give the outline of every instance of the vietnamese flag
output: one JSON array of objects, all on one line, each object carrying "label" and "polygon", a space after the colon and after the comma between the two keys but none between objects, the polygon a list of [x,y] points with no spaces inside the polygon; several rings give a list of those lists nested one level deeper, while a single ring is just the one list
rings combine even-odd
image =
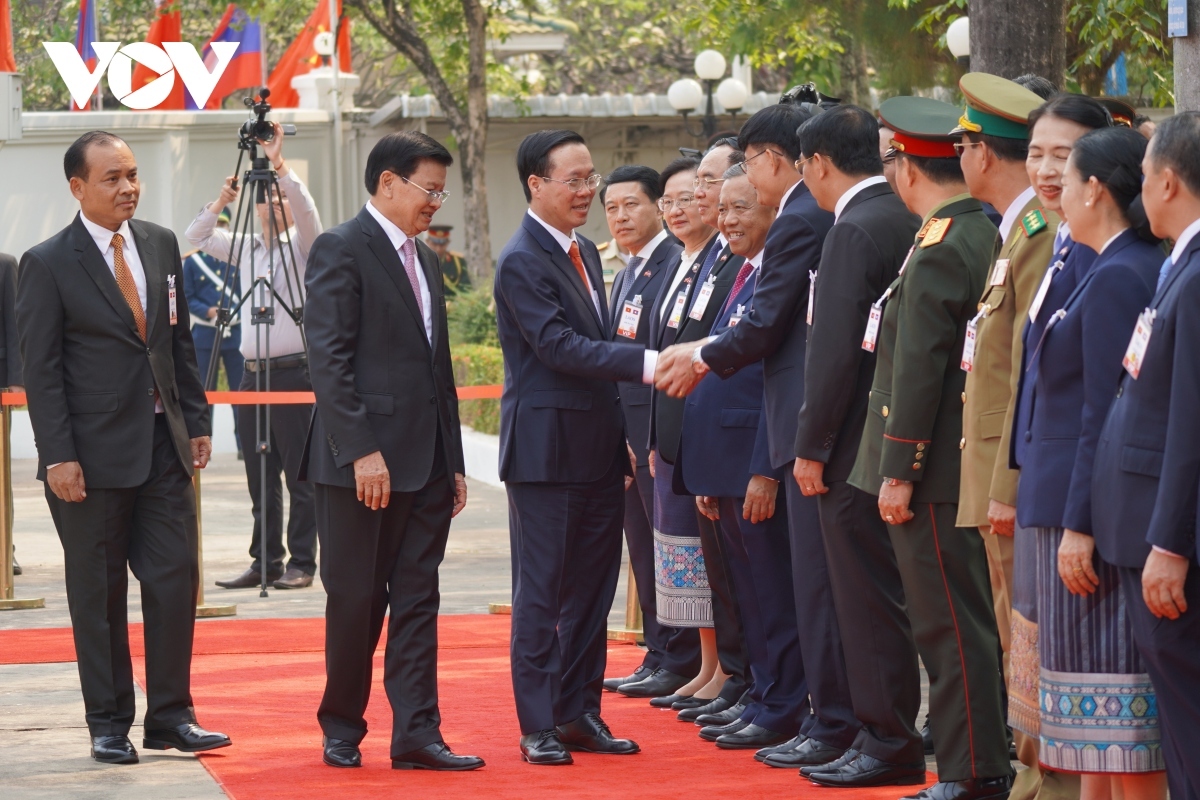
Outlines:
[{"label": "vietnamese flag", "polygon": [[[262,84],[263,61],[261,27],[257,18],[251,18],[238,6],[231,3],[201,53],[201,57],[210,72],[216,67],[217,58],[212,49],[212,42],[238,42],[239,46],[234,56],[227,66],[205,106],[209,110],[220,109],[222,100],[240,89],[258,89]],[[198,108],[191,96],[187,94],[186,101],[188,110]]]},{"label": "vietnamese flag", "polygon": [[14,43],[9,0],[0,0],[0,72],[16,72]]},{"label": "vietnamese flag", "polygon": [[[181,15],[175,4],[175,0],[156,0],[155,18],[150,27],[145,42],[161,46],[163,42],[182,42]],[[176,75],[172,90],[168,97],[152,110],[185,110],[185,92],[183,81]],[[132,77],[132,91],[136,91],[160,76],[145,65],[136,62]]]},{"label": "vietnamese flag", "polygon": [[[275,108],[296,107],[300,104],[298,94],[291,86],[291,79],[322,65],[322,57],[317,54],[313,46],[314,40],[318,33],[329,31],[329,0],[319,0],[318,5],[294,40],[277,63],[268,80],[271,106]],[[350,28],[349,20],[342,16],[342,0],[338,0],[339,25],[337,44],[339,71],[351,73]]]}]

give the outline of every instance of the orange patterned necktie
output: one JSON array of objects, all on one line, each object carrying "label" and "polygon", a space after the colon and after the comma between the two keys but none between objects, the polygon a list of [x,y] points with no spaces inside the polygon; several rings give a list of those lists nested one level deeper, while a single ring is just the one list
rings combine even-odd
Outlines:
[{"label": "orange patterned necktie", "polygon": [[120,291],[132,312],[139,334],[144,342],[147,334],[145,315],[133,276],[124,258],[123,251],[123,236],[118,233],[112,237],[112,246],[114,250],[114,269],[116,281]]},{"label": "orange patterned necktie", "polygon": [[585,288],[589,288],[589,282],[587,278],[584,264],[582,260],[579,248],[576,241],[572,241],[568,253],[569,257],[576,269],[584,284]]}]

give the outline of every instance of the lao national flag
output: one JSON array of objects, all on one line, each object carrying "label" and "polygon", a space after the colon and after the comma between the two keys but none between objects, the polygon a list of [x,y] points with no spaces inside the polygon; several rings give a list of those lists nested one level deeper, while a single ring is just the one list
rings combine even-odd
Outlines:
[{"label": "lao national flag", "polygon": [[[210,110],[220,109],[223,98],[240,89],[259,88],[263,82],[263,62],[261,28],[257,18],[250,18],[247,13],[234,4],[230,4],[211,37],[202,50],[201,56],[207,68],[211,71],[216,68],[218,60],[211,46],[213,42],[236,42],[240,45],[204,107]],[[187,109],[199,109],[190,93],[186,93]]]},{"label": "lao national flag", "polygon": [[0,72],[16,72],[15,55],[9,0],[0,0]]},{"label": "lao national flag", "polygon": [[[97,40],[97,34],[95,0],[80,0],[75,45],[90,73],[95,70],[99,60],[92,46],[93,42]],[[89,100],[87,105],[80,107],[71,100],[71,109],[76,111],[91,110],[93,100]]]}]

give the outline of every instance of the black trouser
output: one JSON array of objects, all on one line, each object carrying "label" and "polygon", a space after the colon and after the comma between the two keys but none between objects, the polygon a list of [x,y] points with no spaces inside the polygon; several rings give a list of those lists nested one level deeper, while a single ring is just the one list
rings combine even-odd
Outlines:
[{"label": "black trouser", "polygon": [[854,715],[863,724],[852,747],[856,750],[891,764],[913,763],[924,759],[921,738],[915,727],[921,701],[920,673],[916,647],[906,609],[904,589],[887,525],[880,517],[877,498],[843,481],[829,481],[827,493],[817,498],[833,597],[838,620]]},{"label": "black trouser", "polygon": [[445,552],[454,497],[439,439],[433,470],[428,484],[418,492],[392,493],[387,507],[373,511],[356,498],[356,489],[316,484],[315,493],[322,552],[321,577],[327,595],[326,618],[326,686],[317,717],[326,736],[359,743],[368,732],[364,715],[371,690],[373,658],[386,613],[388,620],[383,682],[393,713],[392,758],[442,740],[437,689],[437,621],[440,602],[438,571]]},{"label": "black trouser", "polygon": [[590,712],[599,713],[607,649],[607,619],[615,594],[620,569],[624,482],[621,453],[601,480],[582,484],[507,483],[512,567],[511,670],[518,719],[522,735],[555,728]]},{"label": "black trouser", "polygon": [[816,497],[804,497],[789,468],[782,479],[787,502],[794,598],[800,647],[812,711],[811,724],[801,725],[804,734],[824,744],[841,749],[851,747],[861,726],[853,714],[840,631],[833,598]]},{"label": "black trouser", "polygon": [[[311,575],[315,573],[317,560],[317,530],[312,483],[298,481],[299,466],[314,406],[305,404],[279,404],[270,407],[270,452],[266,454],[267,520],[267,570],[269,575],[283,573],[285,553],[290,550],[291,556],[287,566]],[[252,503],[254,526],[249,551],[253,560],[252,569],[260,571],[262,567],[261,551],[262,539],[261,528],[262,468],[258,451],[256,412],[265,420],[266,409],[247,404],[238,407],[238,428]],[[271,370],[271,391],[312,391],[305,366]],[[283,544],[283,509],[281,472],[285,477],[290,497],[287,551]],[[240,391],[255,391],[256,374],[247,370],[242,377]]]},{"label": "black trouser", "polygon": [[[243,379],[245,359],[240,351],[240,325],[232,328],[233,333],[223,339],[217,355],[219,361],[226,369],[227,383],[230,388],[239,387]],[[216,328],[194,323],[192,327],[193,342],[196,352],[198,371],[202,381],[207,379],[216,335]],[[238,406],[234,405],[232,409],[235,437],[238,437]],[[214,373],[213,385],[204,387],[210,391],[216,389],[217,377]],[[238,447],[241,452],[241,441],[239,436]],[[210,419],[214,412],[210,405]]]},{"label": "black trouser", "polygon": [[720,696],[735,703],[750,687],[752,680],[743,632],[740,620],[741,613],[728,569],[728,558],[721,541],[721,535],[718,523],[708,519],[697,511],[697,517],[705,568],[712,597],[713,618],[718,658],[721,668],[729,677],[722,689]]},{"label": "black trouser", "polygon": [[1142,598],[1142,568],[1120,568],[1120,580],[1136,643],[1154,687],[1162,734],[1162,746],[1172,800],[1197,800],[1200,796],[1200,761],[1195,756],[1196,743],[1200,741],[1200,590],[1200,571],[1193,559],[1189,565],[1184,587],[1187,610],[1176,620],[1155,617]]},{"label": "black trouser", "polygon": [[1010,768],[1002,691],[1003,675],[985,545],[976,528],[956,528],[957,503],[913,503],[910,508],[915,517],[907,523],[887,526],[902,581],[914,640],[929,678],[930,728],[934,735],[939,780],[947,782],[979,778],[991,778],[1009,774]]},{"label": "black trouser", "polygon": [[698,629],[666,626],[658,621],[655,590],[655,562],[653,532],[654,479],[650,474],[648,466],[637,466],[635,480],[625,492],[624,511],[624,532],[635,579],[638,599],[642,612],[642,628],[647,651],[642,664],[651,669],[663,669],[680,676],[691,678],[699,671],[701,658]]},{"label": "black trouser", "polygon": [[135,694],[127,624],[128,569],[132,570],[140,585],[145,640],[147,709],[144,722],[146,729],[161,729],[195,721],[190,692],[190,671],[198,580],[196,508],[191,481],[180,462],[164,413],[155,419],[154,443],[149,474],[142,486],[120,489],[86,488],[87,498],[77,503],[63,502],[46,487],[47,501],[64,550],[67,595],[88,728],[92,736],[127,735],[135,718]]}]

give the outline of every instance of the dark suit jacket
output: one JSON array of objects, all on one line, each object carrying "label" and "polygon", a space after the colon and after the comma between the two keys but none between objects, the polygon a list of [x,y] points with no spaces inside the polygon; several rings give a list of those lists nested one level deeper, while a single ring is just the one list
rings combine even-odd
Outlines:
[{"label": "dark suit jacket", "polygon": [[915,249],[884,308],[876,348],[877,360],[863,435],[850,483],[865,492],[878,496],[883,479],[893,478],[913,481],[913,503],[958,504],[960,478],[963,394],[966,373],[960,369],[966,327],[975,314],[998,243],[998,232],[975,199],[962,194],[937,207],[928,218],[953,220],[940,241],[923,238]]},{"label": "dark suit jacket", "polygon": [[17,263],[16,259],[11,255],[0,253],[0,388],[22,384],[22,365],[15,312]]},{"label": "dark suit jacket", "polygon": [[[760,362],[740,370],[726,381],[707,374],[686,399],[678,458],[674,475],[676,493],[720,497],[744,497],[751,476],[757,474],[778,480],[783,477],[780,470],[772,469],[768,452],[766,424],[763,413],[763,369]],[[720,308],[712,333],[728,330],[731,317],[739,304],[748,307],[737,326],[745,323],[756,297],[755,280],[751,277],[725,308]]]},{"label": "dark suit jacket", "polygon": [[[155,391],[160,395],[180,462],[189,476],[193,471],[189,439],[210,434],[209,408],[198,372],[189,324],[179,248],[171,230],[135,218],[128,222],[147,282],[146,342],[139,336],[133,314],[94,240],[78,215],[68,227],[23,254],[18,272],[17,315],[24,365],[24,379],[39,458],[38,478],[44,480],[46,464],[79,461],[89,488],[131,488],[143,484],[150,474],[155,422]],[[177,325],[171,325],[168,309],[168,280],[172,275],[177,293]]]},{"label": "dark suit jacket", "polygon": [[781,467],[794,460],[798,413],[804,402],[804,366],[807,332],[806,318],[810,277],[819,267],[824,239],[833,224],[833,214],[820,209],[807,187],[802,182],[795,189],[768,233],[756,302],[752,312],[737,326],[703,348],[704,361],[722,378],[729,378],[739,369],[761,360],[765,371],[767,425],[772,466]]},{"label": "dark suit jacket", "polygon": [[364,207],[355,218],[325,232],[315,240],[309,257],[305,281],[308,300],[305,318],[311,380],[317,401],[302,459],[301,479],[338,487],[355,487],[353,461],[379,450],[387,464],[393,492],[414,492],[426,486],[432,474],[439,434],[451,483],[455,472],[465,473],[456,393],[449,350],[444,292],[438,257],[417,239],[417,256],[431,293],[432,342],[427,339],[417,301],[399,255],[379,223]]},{"label": "dark suit jacket", "polygon": [[867,187],[851,199],[824,241],[815,293],[805,368],[804,406],[800,409],[794,450],[797,457],[825,463],[824,481],[845,481],[853,468],[866,417],[868,398],[875,368],[875,354],[861,349],[871,307],[894,281],[921,223],[885,183]]},{"label": "dark suit jacket", "polygon": [[1149,304],[1157,314],[1137,381],[1123,371],[1098,442],[1092,488],[1093,532],[1100,555],[1111,564],[1128,567],[1142,567],[1153,544],[1175,553],[1196,560],[1197,490],[1200,480],[1200,450],[1195,446],[1200,434],[1197,412],[1200,401],[1200,303],[1200,236],[1191,241]]},{"label": "dark suit jacket", "polygon": [[[1013,403],[1012,429],[1009,438],[1009,467],[1018,470],[1028,458],[1027,452],[1029,443],[1024,434],[1030,430],[1033,405],[1032,400],[1033,383],[1025,379],[1030,373],[1028,366],[1031,350],[1036,347],[1055,312],[1063,307],[1082,279],[1093,267],[1097,254],[1090,247],[1074,242],[1069,236],[1047,266],[1047,270],[1054,270],[1050,284],[1035,319],[1031,322],[1026,314],[1017,320],[1017,325],[1022,326],[1021,357]],[[1044,277],[1044,273],[1039,279],[1039,288]],[[1055,269],[1060,262],[1061,268]]]},{"label": "dark suit jacket", "polygon": [[1151,300],[1164,254],[1162,249],[1141,241],[1133,230],[1126,230],[1093,263],[1064,304],[1049,311],[1050,319],[1040,340],[1028,342],[1028,367],[1023,379],[1033,387],[1029,397],[1031,424],[1027,431],[1017,431],[1012,438],[1027,440],[1027,455],[1018,488],[1017,519],[1022,527],[1064,527],[1085,533],[1092,533],[1092,479],[1098,437],[1123,372],[1121,363],[1139,314]]},{"label": "dark suit jacket", "polygon": [[[648,346],[651,338],[651,323],[664,283],[673,273],[680,260],[682,249],[675,239],[669,236],[658,245],[644,264],[640,265],[638,273],[628,290],[614,282],[614,291],[621,290],[628,301],[640,294],[643,308],[634,340],[617,335],[622,309],[618,306],[616,297],[610,299],[611,316],[609,334],[611,340],[619,344]],[[653,387],[642,383],[640,379],[636,382],[620,381],[618,385],[628,441],[634,451],[639,467],[649,464],[647,443],[649,436]]]},{"label": "dark suit jacket", "polygon": [[616,382],[641,380],[645,348],[608,342],[610,319],[604,294],[600,258],[594,244],[577,234],[576,239],[592,286],[597,288],[600,308],[599,316],[584,283],[562,247],[542,225],[527,214],[499,257],[494,284],[498,331],[505,362],[505,382],[501,402],[499,477],[504,481],[567,483],[590,482],[601,479],[612,468],[613,458],[625,452],[625,431]]},{"label": "dark suit jacket", "polygon": [[[678,329],[672,329],[655,319],[652,340],[657,341],[659,351],[673,344],[697,341],[709,335],[720,311],[725,303],[744,258],[734,254],[725,245],[708,274],[713,277],[713,292],[700,320],[692,319],[689,314],[696,301],[700,284],[699,271],[707,257],[709,248],[714,247],[718,237],[714,238],[696,259],[693,279],[683,285],[687,297],[684,314]],[[654,391],[652,399],[649,449],[658,449],[659,454],[667,463],[676,464],[685,405],[685,398],[673,398],[661,391]],[[675,298],[663,298],[662,303],[673,303]]]}]

